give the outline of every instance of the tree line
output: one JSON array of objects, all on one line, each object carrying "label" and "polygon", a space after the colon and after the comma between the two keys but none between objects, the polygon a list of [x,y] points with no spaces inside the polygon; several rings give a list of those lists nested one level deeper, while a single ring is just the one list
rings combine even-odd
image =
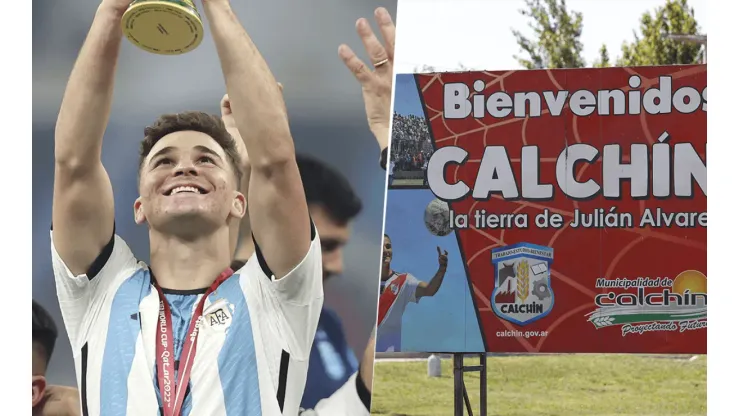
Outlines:
[{"label": "tree line", "polygon": [[[654,10],[645,12],[641,17],[639,30],[634,32],[632,39],[623,43],[616,59],[612,60],[605,44],[601,45],[599,57],[591,66],[596,67],[625,66],[669,65],[701,63],[703,50],[700,44],[671,39],[667,35],[677,34],[686,35],[700,35],[701,29],[696,20],[693,8],[689,7],[687,0],[666,0],[665,4]],[[520,31],[512,29],[513,34],[522,52],[522,56],[514,56],[522,67],[529,69],[558,68],[582,68],[588,66],[582,54],[583,46],[581,39],[584,22],[582,13],[569,10],[565,0],[524,0],[525,6],[520,12],[529,18],[529,25],[534,31],[532,37],[527,37]],[[416,68],[414,72],[421,73],[436,72],[436,67],[428,65],[423,65]],[[471,70],[460,63],[455,71]]]},{"label": "tree line", "polygon": [[[641,16],[639,30],[633,33],[633,39],[622,44],[620,53],[615,60],[611,60],[606,45],[602,44],[599,59],[590,66],[596,67],[692,64],[701,62],[702,45],[667,38],[671,34],[700,35],[700,28],[695,18],[694,10],[688,6],[687,0],[667,0],[665,4],[655,10],[646,12]],[[531,38],[516,30],[511,30],[524,56],[514,56],[524,68],[531,69],[554,68],[585,68],[586,63],[582,55],[583,46],[581,39],[584,21],[582,13],[568,10],[565,0],[525,0],[526,7],[519,11],[530,19],[529,25],[535,33]]]}]

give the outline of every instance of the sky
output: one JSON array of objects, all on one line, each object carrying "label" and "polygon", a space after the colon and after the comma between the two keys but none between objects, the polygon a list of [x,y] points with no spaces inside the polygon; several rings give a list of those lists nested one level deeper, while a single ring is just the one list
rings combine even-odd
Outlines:
[{"label": "sky", "polygon": [[408,74],[400,74],[396,76],[395,91],[394,112],[404,115],[414,115],[422,117],[424,116],[422,107],[414,77]]},{"label": "sky", "polygon": [[[518,12],[525,4],[523,0],[398,0],[397,35],[395,69],[397,73],[410,73],[424,65],[429,65],[438,70],[456,70],[460,64],[474,70],[505,70],[521,68],[513,56],[519,54],[520,50],[511,32],[513,28],[526,34],[531,33],[527,18]],[[581,39],[584,46],[583,55],[588,66],[598,59],[600,46],[605,43],[612,60],[620,53],[622,42],[633,39],[633,31],[638,29],[640,16],[645,12],[665,4],[665,0],[565,0],[569,10],[581,12],[583,16],[583,32]],[[702,29],[706,34],[707,8],[706,1],[688,0]]]},{"label": "sky", "polygon": [[390,236],[393,246],[393,256],[391,266],[394,271],[411,274],[420,280],[429,282],[439,267],[436,246],[448,252],[448,268],[441,286],[435,297],[422,298],[418,304],[410,303],[404,314],[402,330],[402,347],[404,351],[449,352],[483,352],[483,343],[469,290],[462,259],[454,233],[444,237],[433,236],[426,228],[423,219],[424,208],[436,197],[428,190],[389,190],[387,198],[386,225],[385,232]]}]

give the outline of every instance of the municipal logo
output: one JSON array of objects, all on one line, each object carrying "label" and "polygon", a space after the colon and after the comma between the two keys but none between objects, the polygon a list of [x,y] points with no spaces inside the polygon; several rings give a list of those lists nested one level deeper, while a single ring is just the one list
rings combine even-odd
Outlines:
[{"label": "municipal logo", "polygon": [[553,248],[526,243],[519,243],[492,250],[492,261],[495,273],[494,280],[494,289],[491,299],[491,303],[494,313],[501,318],[513,323],[524,326],[544,317],[551,312],[554,302],[554,294],[551,286],[550,269],[553,259]]},{"label": "municipal logo", "polygon": [[603,292],[595,296],[594,301],[596,309],[585,316],[598,329],[614,326],[621,326],[622,337],[633,333],[639,335],[649,332],[682,332],[707,328],[707,277],[702,272],[694,270],[686,270],[673,279],[666,277],[639,277],[635,278],[597,279],[595,287]]}]

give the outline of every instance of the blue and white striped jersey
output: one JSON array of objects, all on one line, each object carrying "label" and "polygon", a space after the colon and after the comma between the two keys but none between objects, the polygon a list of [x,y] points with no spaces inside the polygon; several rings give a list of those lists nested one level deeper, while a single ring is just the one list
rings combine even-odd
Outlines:
[{"label": "blue and white striped jersey", "polygon": [[[182,414],[199,416],[244,415],[248,416],[297,415],[304,390],[309,357],[323,302],[321,255],[319,238],[312,224],[312,243],[302,262],[283,278],[276,281],[257,249],[247,263],[209,295],[204,307],[204,323],[201,328]],[[52,256],[57,290],[64,322],[73,350],[84,416],[155,416],[160,414],[161,401],[157,379],[155,351],[159,299],[148,265],[137,260],[123,239],[115,235],[89,273],[76,276],[71,273],[52,246]],[[172,312],[175,357],[178,358],[195,307],[205,291],[164,291]]]}]

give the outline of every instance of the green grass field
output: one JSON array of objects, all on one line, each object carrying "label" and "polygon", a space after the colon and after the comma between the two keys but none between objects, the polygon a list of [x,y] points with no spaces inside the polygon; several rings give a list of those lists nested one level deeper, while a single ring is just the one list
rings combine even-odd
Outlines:
[{"label": "green grass field", "polygon": [[391,187],[395,188],[410,187],[420,187],[424,185],[424,179],[394,179],[391,184]]},{"label": "green grass field", "polygon": [[[563,355],[559,356],[517,356],[488,358],[488,409],[487,416],[597,416],[615,415],[648,416],[652,415],[671,416],[706,415],[706,355],[693,361],[651,357],[622,355]],[[453,377],[452,360],[442,360],[442,378],[427,378],[427,362],[380,362],[375,364],[375,377],[372,404],[372,415],[452,416],[453,412]],[[479,378],[477,373],[465,373],[465,383],[474,413],[478,416],[479,390]],[[466,365],[478,365],[478,358],[466,359]]]}]

